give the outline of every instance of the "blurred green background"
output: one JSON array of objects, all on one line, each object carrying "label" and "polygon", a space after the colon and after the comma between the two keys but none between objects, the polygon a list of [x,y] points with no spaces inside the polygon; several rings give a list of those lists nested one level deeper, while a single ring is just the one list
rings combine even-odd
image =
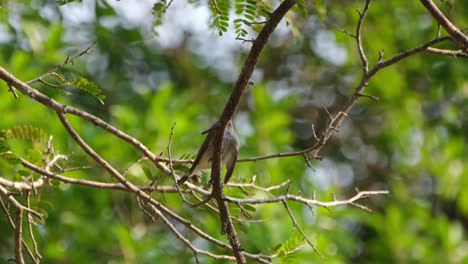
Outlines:
[{"label": "blurred green background", "polygon": [[[306,244],[290,258],[276,258],[274,263],[468,263],[468,59],[420,53],[380,72],[370,82],[366,92],[379,97],[379,101],[362,98],[336,134],[322,151],[323,161],[313,161],[310,169],[300,156],[237,164],[232,182],[249,182],[255,175],[257,184],[266,187],[292,180],[290,192],[327,201],[354,195],[355,190],[389,189],[390,195],[370,198],[362,203],[375,210],[371,213],[352,206],[312,210],[298,203],[289,204],[302,228],[328,260],[323,260]],[[210,25],[217,24],[205,1],[174,1],[161,19],[151,13],[155,1],[1,1],[0,18],[0,65],[24,81],[36,78],[64,61],[68,54],[75,54],[96,42],[94,51],[60,70],[65,78],[74,80],[81,76],[96,84],[105,96],[104,104],[88,93],[72,87],[57,89],[34,83],[35,88],[59,101],[90,112],[140,140],[156,154],[166,151],[172,125],[176,123],[172,148],[173,156],[195,155],[203,140],[202,132],[218,119],[227,100],[251,44],[237,40],[233,22],[222,35]],[[244,95],[234,120],[241,142],[240,158],[304,149],[314,143],[311,125],[319,132],[326,126],[327,118],[324,107],[333,113],[339,112],[360,79],[362,71],[354,40],[337,29],[354,32],[358,16],[355,8],[363,9],[363,1],[306,1],[308,14],[294,9],[295,17],[288,26],[283,21],[265,49],[252,79],[254,83]],[[141,212],[134,197],[124,192],[93,189],[79,186],[54,183],[39,189],[32,206],[48,214],[45,224],[36,226],[35,232],[44,263],[196,263],[192,253],[160,222],[154,223]],[[384,49],[386,58],[437,37],[437,26],[419,1],[373,1],[363,28],[363,43],[371,66],[377,61],[379,51]],[[41,128],[53,137],[55,151],[70,156],[62,165],[68,167],[88,165],[90,169],[67,173],[66,176],[104,181],[114,181],[86,155],[65,132],[54,112],[23,95],[15,100],[3,81],[0,86],[0,130],[27,124]],[[302,242],[281,204],[256,205],[250,220],[236,225],[242,244],[247,252],[271,254],[281,246]],[[127,176],[135,184],[148,184],[152,177],[161,177],[160,184],[172,184],[172,180],[162,174],[147,161],[132,165],[140,156],[136,150],[100,129],[71,116],[70,121],[83,138],[114,166],[121,171],[130,166]],[[182,202],[177,194],[155,194],[154,197],[213,236],[226,241],[219,233],[219,220],[216,214],[205,208],[192,208]],[[468,5],[463,1],[436,1],[444,12],[460,28],[468,26]],[[14,257],[13,232],[4,215],[0,213],[0,264]],[[11,147],[21,156],[40,164],[40,155],[25,142],[12,140]],[[12,180],[20,180],[19,167],[0,159],[0,176]],[[227,253],[188,232],[183,231],[198,247],[219,253]],[[239,189],[227,189],[228,195],[241,196]],[[202,263],[217,263],[213,259],[201,256]],[[456,49],[453,44],[445,43],[438,47]],[[232,213],[239,216],[239,210],[231,205]],[[254,198],[265,194],[251,190]],[[245,38],[255,37],[256,33],[251,30]],[[144,167],[152,172],[144,174]],[[284,193],[283,187],[275,195]]]}]

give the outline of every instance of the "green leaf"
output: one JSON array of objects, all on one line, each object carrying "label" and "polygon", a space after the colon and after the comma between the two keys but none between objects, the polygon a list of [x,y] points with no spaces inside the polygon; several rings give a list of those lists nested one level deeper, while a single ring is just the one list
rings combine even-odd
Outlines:
[{"label": "green leaf", "polygon": [[148,180],[154,180],[154,176],[149,168],[145,166],[142,167],[142,168]]},{"label": "green leaf", "polygon": [[75,2],[81,2],[81,0],[56,0],[57,5],[61,6],[64,5]]},{"label": "green leaf", "polygon": [[307,6],[306,5],[305,0],[300,0],[297,2],[297,6],[301,15],[302,15],[302,17],[306,18],[308,14]]},{"label": "green leaf", "polygon": [[0,142],[0,153],[1,153],[5,152],[10,151],[10,147],[5,143],[1,141]]},{"label": "green leaf", "polygon": [[275,252],[280,258],[281,263],[288,263],[292,260],[293,256],[297,251],[304,243],[305,239],[300,233],[296,232],[295,235],[294,235],[284,242],[278,246],[277,245]]},{"label": "green leaf", "polygon": [[45,131],[41,128],[30,125],[21,125],[23,126],[19,126],[8,129],[2,130],[3,136],[2,138],[5,140],[14,139],[18,139],[27,140],[32,142],[41,144],[46,147],[50,135]]},{"label": "green leaf", "polygon": [[[316,0],[313,2],[315,6],[315,9],[319,18],[322,22],[326,20],[327,11],[324,0]],[[301,2],[300,0],[299,2]]]},{"label": "green leaf", "polygon": [[0,156],[2,158],[8,161],[10,160],[17,159],[17,155],[13,154],[15,153],[9,152],[3,152],[5,153],[1,153]]},{"label": "green leaf", "polygon": [[21,163],[21,160],[18,158],[14,158],[10,159],[7,159],[7,162],[12,165],[16,165]]},{"label": "green leaf", "polygon": [[244,204],[243,207],[244,209],[250,212],[255,212],[258,210],[253,206],[248,204]]},{"label": "green leaf", "polygon": [[100,104],[104,104],[103,100],[104,100],[106,95],[102,94],[102,90],[94,83],[83,77],[79,77],[79,78],[75,80],[72,82],[72,86],[73,86],[86,92],[90,94],[96,98],[102,103]]},{"label": "green leaf", "polygon": [[32,173],[29,171],[23,170],[19,170],[17,171],[19,175],[24,176],[28,176]]}]

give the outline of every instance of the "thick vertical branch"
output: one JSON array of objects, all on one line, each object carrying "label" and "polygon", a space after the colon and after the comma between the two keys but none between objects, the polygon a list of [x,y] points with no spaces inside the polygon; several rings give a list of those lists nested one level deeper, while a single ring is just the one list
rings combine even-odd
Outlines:
[{"label": "thick vertical branch", "polygon": [[221,177],[221,156],[222,142],[226,125],[232,117],[236,110],[242,95],[249,82],[254,70],[261,52],[265,46],[269,38],[286,13],[297,3],[297,0],[285,0],[280,5],[272,14],[254,42],[246,60],[229,99],[226,105],[219,121],[219,127],[215,133],[214,142],[214,147],[211,178],[213,186],[213,195],[217,202],[219,208],[222,228],[222,232],[227,232],[228,238],[233,250],[237,263],[245,263],[245,259],[241,252],[243,250],[238,239],[234,226],[231,219],[227,205],[223,197]]}]

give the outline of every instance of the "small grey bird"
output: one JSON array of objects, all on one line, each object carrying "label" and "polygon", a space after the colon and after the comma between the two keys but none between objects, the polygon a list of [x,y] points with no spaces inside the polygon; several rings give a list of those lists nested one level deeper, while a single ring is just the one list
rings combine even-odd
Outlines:
[{"label": "small grey bird", "polygon": [[[219,123],[215,123],[211,128],[203,133],[208,133],[200,149],[199,150],[190,170],[181,178],[178,180],[177,184],[182,184],[190,177],[202,171],[207,169],[211,169],[211,163],[213,151],[213,138],[215,133],[215,129],[218,124]],[[222,151],[222,165],[226,165],[227,171],[224,179],[224,183],[227,183],[232,175],[237,159],[239,147],[239,140],[234,130],[232,121],[231,119],[228,123],[224,132]]]}]

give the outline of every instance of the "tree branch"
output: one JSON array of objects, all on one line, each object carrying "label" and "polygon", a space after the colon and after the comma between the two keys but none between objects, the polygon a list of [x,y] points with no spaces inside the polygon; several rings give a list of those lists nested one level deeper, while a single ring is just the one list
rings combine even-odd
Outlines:
[{"label": "tree branch", "polygon": [[12,205],[18,209],[29,212],[30,213],[36,217],[37,217],[40,219],[44,218],[43,217],[43,215],[29,208],[24,206],[20,203],[13,197],[11,192],[10,192],[5,188],[1,185],[0,186],[0,194],[3,194],[9,201]]},{"label": "tree branch", "polygon": [[287,200],[283,200],[281,201],[287,211],[288,215],[289,215],[293,224],[294,228],[296,228],[307,242],[311,247],[320,257],[324,258],[324,257],[318,250],[313,243],[309,240],[305,234],[302,229],[297,222],[295,218],[286,201]]},{"label": "tree branch", "polygon": [[[126,186],[120,183],[111,183],[94,181],[83,179],[70,178],[59,174],[48,171],[22,158],[20,158],[23,166],[31,170],[40,174],[60,181],[65,183],[72,184],[76,184],[91,187],[102,189],[113,189],[117,190],[130,191]],[[177,191],[175,187],[171,186],[148,186],[145,185],[141,186],[135,186],[142,191],[155,192],[153,191],[161,192],[176,193]],[[7,181],[0,177],[0,181]],[[10,186],[14,188],[14,185]]]},{"label": "tree branch", "polygon": [[56,111],[75,115],[93,124],[106,130],[112,134],[120,138],[129,143],[139,150],[157,166],[161,170],[168,175],[170,175],[170,170],[164,163],[169,162],[169,159],[155,155],[145,146],[141,142],[111,125],[99,118],[89,113],[67,105],[62,104],[47,96],[33,88],[26,83],[21,81],[8,72],[4,68],[0,67],[0,78],[4,80],[9,85],[11,85],[16,88],[29,97],[51,109]]},{"label": "tree branch", "polygon": [[385,190],[379,190],[375,191],[361,191],[352,197],[347,199],[341,200],[335,200],[327,202],[316,200],[315,198],[309,199],[299,196],[293,195],[288,193],[277,197],[269,198],[261,198],[257,199],[253,198],[242,199],[227,197],[224,199],[229,202],[236,203],[259,204],[272,203],[276,203],[286,201],[293,201],[298,202],[304,204],[308,206],[318,206],[326,208],[344,205],[348,205],[353,203],[361,199],[376,195],[389,194],[389,191]]},{"label": "tree branch", "polygon": [[42,75],[34,79],[30,80],[25,83],[30,84],[37,82],[41,82],[45,84],[51,86],[55,86],[44,81],[44,77],[45,78],[51,75],[58,75],[56,72],[63,67],[68,64],[73,64],[73,62],[81,56],[89,54],[93,52],[93,49],[92,49],[95,44],[95,42],[88,47],[84,50],[75,55],[71,56],[69,55],[62,64],[56,66],[56,67]]},{"label": "tree branch", "polygon": [[[13,229],[14,230],[16,230],[15,224],[13,220],[1,198],[0,199],[0,204],[4,213],[5,214],[10,225]],[[25,248],[33,263],[38,264],[39,262],[35,257],[33,253],[23,238],[22,237],[21,243],[22,241],[22,246]]]},{"label": "tree branch", "polygon": [[371,0],[366,0],[365,6],[362,12],[361,13],[358,9],[357,11],[359,15],[359,18],[358,23],[356,29],[356,35],[355,37],[359,56],[362,63],[364,74],[368,72],[368,61],[363,48],[362,43],[362,36],[361,31],[364,20],[369,8]]},{"label": "tree branch", "polygon": [[426,53],[427,52],[440,55],[450,56],[457,57],[468,58],[468,52],[466,52],[462,50],[453,50],[441,49],[429,47],[426,49]]},{"label": "tree branch", "polygon": [[245,263],[245,259],[241,253],[242,249],[229,213],[227,205],[223,199],[223,195],[221,177],[221,153],[223,137],[227,124],[235,112],[239,103],[240,99],[246,88],[249,82],[254,70],[261,52],[265,46],[270,36],[287,12],[296,4],[297,0],[284,0],[272,14],[259,34],[253,43],[252,47],[247,57],[242,70],[237,80],[229,99],[219,120],[219,127],[214,136],[214,146],[212,167],[211,174],[211,179],[213,186],[213,195],[217,202],[220,212],[222,232],[226,231],[235,256],[237,263]]},{"label": "tree branch", "polygon": [[23,211],[21,207],[19,207],[18,206],[16,215],[15,232],[15,260],[17,264],[24,264],[24,261],[22,253],[22,225],[23,227],[22,222]]},{"label": "tree branch", "polygon": [[468,37],[455,26],[451,22],[438,8],[433,2],[432,0],[420,0],[424,6],[430,13],[438,23],[440,25],[444,28],[451,37],[459,46],[459,47],[468,52]]}]

